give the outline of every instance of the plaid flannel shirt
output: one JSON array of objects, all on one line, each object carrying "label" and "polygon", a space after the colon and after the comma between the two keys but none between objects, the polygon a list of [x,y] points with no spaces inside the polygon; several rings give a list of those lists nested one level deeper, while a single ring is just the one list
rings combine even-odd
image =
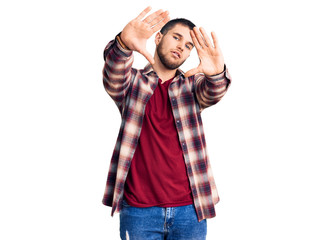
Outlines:
[{"label": "plaid flannel shirt", "polygon": [[[140,135],[146,105],[158,83],[158,77],[149,63],[142,71],[131,67],[134,59],[132,51],[124,49],[117,40],[111,40],[104,50],[104,57],[105,63],[103,71],[103,83],[106,91],[115,102],[121,114],[122,120],[114,151],[112,156],[103,200],[103,204],[112,207],[111,215],[121,210],[125,182]],[[220,200],[217,191],[206,149],[206,145],[202,122],[200,114],[203,109],[216,103],[225,95],[231,80],[226,67],[223,73],[210,77],[199,74],[185,78],[183,72],[179,70],[169,87],[168,91],[177,130],[183,153],[197,216],[199,221],[216,216],[214,205]]]}]

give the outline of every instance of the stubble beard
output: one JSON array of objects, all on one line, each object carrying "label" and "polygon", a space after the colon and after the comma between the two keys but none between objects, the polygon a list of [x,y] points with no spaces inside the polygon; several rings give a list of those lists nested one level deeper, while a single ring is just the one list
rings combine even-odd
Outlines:
[{"label": "stubble beard", "polygon": [[176,62],[172,62],[170,58],[169,60],[166,55],[162,53],[163,41],[163,39],[158,46],[156,48],[157,54],[161,62],[166,69],[171,70],[177,69],[179,67],[185,62],[185,60],[180,63]]}]

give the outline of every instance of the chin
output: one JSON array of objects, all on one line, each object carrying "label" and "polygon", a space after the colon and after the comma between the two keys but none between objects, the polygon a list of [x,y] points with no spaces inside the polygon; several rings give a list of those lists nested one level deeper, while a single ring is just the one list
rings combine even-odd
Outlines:
[{"label": "chin", "polygon": [[178,69],[185,61],[186,60],[180,59],[175,59],[175,58],[171,56],[167,56],[166,54],[161,54],[158,52],[159,53],[158,55],[160,59],[161,62],[166,69],[173,70]]},{"label": "chin", "polygon": [[178,60],[176,61],[169,61],[165,64],[165,68],[166,67],[169,69],[173,69],[171,70],[177,69],[186,61],[184,60]]}]

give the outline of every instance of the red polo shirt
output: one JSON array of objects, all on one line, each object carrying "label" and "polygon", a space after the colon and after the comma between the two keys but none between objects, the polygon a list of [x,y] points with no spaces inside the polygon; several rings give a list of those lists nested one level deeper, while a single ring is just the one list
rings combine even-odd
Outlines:
[{"label": "red polo shirt", "polygon": [[159,78],[159,82],[153,94],[146,105],[142,128],[138,144],[132,160],[129,172],[125,184],[124,197],[128,204],[135,207],[150,207],[154,206],[165,207],[170,207],[183,206],[193,204],[193,200],[182,151],[178,137],[170,101],[168,94],[168,88],[173,79],[163,82]]}]

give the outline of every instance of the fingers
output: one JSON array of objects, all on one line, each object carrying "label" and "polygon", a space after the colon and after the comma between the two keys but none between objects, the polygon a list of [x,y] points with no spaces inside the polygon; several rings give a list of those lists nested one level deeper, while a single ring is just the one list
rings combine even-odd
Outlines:
[{"label": "fingers", "polygon": [[162,11],[161,9],[153,13],[148,16],[143,20],[142,21],[146,23],[150,23],[156,18],[161,17],[159,16],[163,13],[163,9]]},{"label": "fingers", "polygon": [[171,18],[167,15],[169,14],[167,11],[165,18],[161,21],[159,21],[156,25],[152,27],[152,30],[155,32],[161,29],[170,19]]},{"label": "fingers", "polygon": [[193,30],[193,35],[191,34],[193,41],[197,43],[198,46],[195,47],[199,48],[198,47],[202,48],[209,47],[217,48],[218,46],[218,42],[216,34],[213,32],[211,33],[213,41],[213,46],[209,37],[204,29],[202,28],[199,29],[195,27]]},{"label": "fingers", "polygon": [[[150,26],[153,26],[157,24],[162,20],[164,20],[164,19],[169,17],[168,14],[169,16],[169,12],[167,11],[163,11],[165,12],[161,12],[160,14],[156,16],[149,22]],[[145,19],[144,21],[146,21]]]},{"label": "fingers", "polygon": [[190,34],[193,41],[194,45],[196,48],[197,49],[199,49],[200,48],[201,50],[201,47],[195,35],[194,30],[193,30],[189,32],[191,33]]},{"label": "fingers", "polygon": [[203,37],[204,42],[207,47],[211,47],[212,46],[211,43],[210,39],[205,30],[204,30],[201,26],[200,31]]},{"label": "fingers", "polygon": [[213,33],[212,31],[211,36],[212,34],[213,43],[215,48],[219,48],[219,44],[218,41],[217,36],[214,31]]},{"label": "fingers", "polygon": [[141,20],[151,9],[151,7],[149,6],[143,10],[137,17],[136,19]]},{"label": "fingers", "polygon": [[194,35],[196,40],[198,44],[198,47],[202,48],[207,47],[208,47],[208,44],[205,42],[204,37],[201,33],[202,29],[201,31],[202,27],[199,32],[199,29],[196,27],[194,27],[193,30]]},{"label": "fingers", "polygon": [[[164,11],[160,9],[160,10],[157,11],[153,13],[148,16],[143,20],[141,21],[143,22],[150,25],[154,32],[160,29],[161,28],[170,20],[168,11]],[[144,11],[140,13],[136,20],[140,20],[145,17],[145,16],[151,9],[151,7],[147,7]]]}]

